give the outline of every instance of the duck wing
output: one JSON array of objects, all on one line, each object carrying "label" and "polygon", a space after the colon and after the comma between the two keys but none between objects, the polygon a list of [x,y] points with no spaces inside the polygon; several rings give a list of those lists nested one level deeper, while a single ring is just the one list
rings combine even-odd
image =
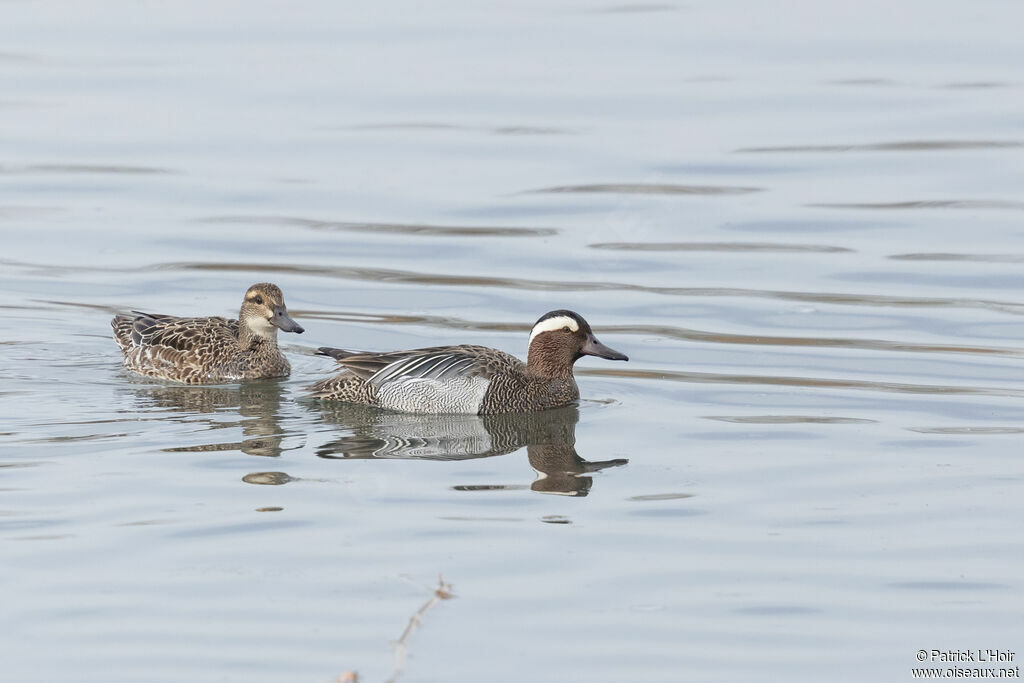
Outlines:
[{"label": "duck wing", "polygon": [[334,357],[343,368],[373,387],[379,406],[402,411],[430,413],[475,413],[479,411],[484,396],[493,378],[500,373],[514,371],[522,366],[521,362],[509,354],[485,347],[473,346],[450,346],[381,353],[360,353],[322,347],[317,353]]},{"label": "duck wing", "polygon": [[137,316],[132,320],[130,340],[134,346],[158,347],[185,352],[193,351],[205,346],[212,347],[237,340],[238,328],[238,321],[217,317],[186,318],[160,314],[149,314],[133,311]]},{"label": "duck wing", "polygon": [[365,381],[390,364],[419,351],[427,351],[423,349],[412,351],[403,351],[379,353],[356,351],[327,347],[320,347],[317,351],[317,355],[323,355],[332,357],[346,370]]},{"label": "duck wing", "polygon": [[322,346],[316,353],[334,358],[345,370],[378,387],[391,382],[417,380],[435,380],[440,381],[459,376],[483,377],[488,379],[505,368],[521,364],[516,358],[497,350],[478,346],[448,346],[379,353],[350,351]]}]

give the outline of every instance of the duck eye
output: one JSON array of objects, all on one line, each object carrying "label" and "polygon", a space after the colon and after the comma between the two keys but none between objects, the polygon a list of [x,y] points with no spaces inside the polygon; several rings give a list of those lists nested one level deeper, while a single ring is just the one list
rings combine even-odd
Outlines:
[{"label": "duck eye", "polygon": [[571,332],[570,327],[568,326],[563,326],[562,331],[567,332]]},{"label": "duck eye", "polygon": [[261,296],[257,295],[252,301],[258,305],[262,305],[264,302],[263,303],[263,298]]}]

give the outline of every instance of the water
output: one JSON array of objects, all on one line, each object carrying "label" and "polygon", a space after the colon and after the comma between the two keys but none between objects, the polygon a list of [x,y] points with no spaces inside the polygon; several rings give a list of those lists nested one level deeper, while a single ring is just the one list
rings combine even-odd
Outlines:
[{"label": "water", "polygon": [[[352,670],[364,681],[908,680],[918,649],[1022,648],[1020,443],[1024,427],[1022,182],[1024,80],[1018,4],[994,2],[816,3],[556,4],[398,3],[355,9],[333,3],[3,2],[0,6],[0,235],[0,531],[4,678],[20,681],[330,681]],[[302,387],[332,372],[316,345],[389,350],[455,342],[487,344],[523,356],[530,323],[554,307],[582,312],[605,343],[630,355],[630,363],[580,361],[581,405],[530,420],[390,416],[322,406],[303,397]],[[135,308],[178,314],[232,314],[251,282],[276,281],[307,334],[282,337],[294,367],[288,381],[187,389],[148,382],[124,373],[107,323],[114,312]]]}]

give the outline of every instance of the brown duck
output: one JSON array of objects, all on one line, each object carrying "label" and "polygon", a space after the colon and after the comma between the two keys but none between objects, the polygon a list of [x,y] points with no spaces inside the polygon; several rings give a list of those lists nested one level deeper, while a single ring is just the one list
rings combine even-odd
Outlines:
[{"label": "brown duck", "polygon": [[146,376],[192,384],[228,382],[246,379],[281,377],[289,375],[290,365],[277,345],[277,330],[300,333],[304,331],[288,314],[281,289],[270,283],[259,283],[251,286],[246,293],[237,320],[218,317],[179,317],[134,311],[132,315],[117,315],[111,322],[115,339],[124,354],[124,367]]},{"label": "brown duck", "polygon": [[394,352],[366,353],[323,347],[317,353],[335,358],[343,369],[341,373],[309,387],[314,396],[414,413],[476,413],[483,414],[542,410],[572,403],[579,398],[579,390],[573,375],[573,363],[586,354],[613,360],[628,360],[627,356],[599,343],[585,320],[576,312],[557,309],[542,316],[534,325],[530,337],[527,363],[498,349],[469,345],[436,347]]}]

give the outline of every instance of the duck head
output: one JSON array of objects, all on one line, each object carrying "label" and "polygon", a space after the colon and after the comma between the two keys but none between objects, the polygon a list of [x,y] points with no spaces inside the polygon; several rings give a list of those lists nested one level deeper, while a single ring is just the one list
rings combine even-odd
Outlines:
[{"label": "duck head", "polygon": [[253,334],[265,338],[275,338],[278,329],[287,332],[301,333],[305,330],[289,316],[280,287],[270,283],[259,283],[251,286],[246,293],[240,311],[239,319],[241,324],[248,328]]},{"label": "duck head", "polygon": [[627,356],[604,345],[595,337],[587,321],[577,313],[567,310],[556,310],[545,314],[534,324],[530,337],[527,365],[532,371],[549,376],[562,376],[571,375],[573,364],[584,355],[590,355],[612,360],[628,361]]}]

